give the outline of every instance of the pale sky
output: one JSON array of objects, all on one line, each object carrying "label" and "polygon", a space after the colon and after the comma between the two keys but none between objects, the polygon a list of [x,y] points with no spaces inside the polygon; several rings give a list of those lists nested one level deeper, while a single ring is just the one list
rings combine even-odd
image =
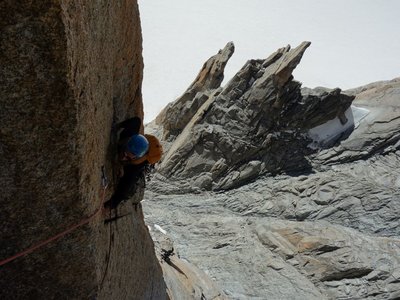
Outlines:
[{"label": "pale sky", "polygon": [[388,80],[400,76],[400,0],[212,0],[139,0],[143,35],[144,76],[143,91],[145,122],[153,120],[162,108],[182,94],[194,79],[205,61],[224,47],[227,42],[233,41],[236,49],[225,70],[225,83],[250,59],[265,58],[276,50],[289,44],[294,47],[306,40],[313,42],[294,73],[294,78],[308,87],[322,86],[346,89],[381,80]]}]

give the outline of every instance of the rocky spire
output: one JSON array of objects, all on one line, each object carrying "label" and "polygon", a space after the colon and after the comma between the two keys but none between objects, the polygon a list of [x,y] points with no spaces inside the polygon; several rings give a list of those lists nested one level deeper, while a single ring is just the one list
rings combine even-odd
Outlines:
[{"label": "rocky spire", "polygon": [[[196,97],[205,99],[202,106],[189,114],[190,119],[181,133],[175,140],[160,167],[161,174],[178,178],[189,177],[195,178],[196,184],[204,188],[228,188],[265,173],[292,172],[312,168],[306,157],[315,151],[308,146],[311,141],[306,134],[308,130],[338,116],[342,116],[349,107],[354,97],[342,94],[340,89],[324,90],[302,95],[300,83],[293,80],[292,73],[300,61],[306,49],[310,46],[310,42],[304,42],[292,50],[290,46],[280,49],[265,59],[249,60],[243,67],[220,91],[208,90],[198,91]],[[182,118],[183,111],[175,106],[169,106],[165,112],[164,119],[161,125],[169,131],[171,120]],[[185,106],[182,97],[180,107],[190,107],[190,100]]]},{"label": "rocky spire", "polygon": [[224,78],[224,70],[228,61],[234,52],[234,44],[230,42],[215,55],[208,59],[203,66],[196,78],[183,95],[167,106],[159,115],[156,119],[156,123],[163,125],[164,131],[164,136],[167,137],[171,134],[175,136],[179,134],[185,127],[205,101],[211,96],[213,92],[219,88]]}]

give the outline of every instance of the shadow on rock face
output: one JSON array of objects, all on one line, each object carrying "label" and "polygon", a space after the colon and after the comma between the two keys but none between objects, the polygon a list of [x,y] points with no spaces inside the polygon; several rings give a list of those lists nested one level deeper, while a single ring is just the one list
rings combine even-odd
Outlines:
[{"label": "shadow on rock face", "polygon": [[[297,174],[311,173],[312,167],[309,156],[322,148],[309,147],[314,142],[309,135],[309,130],[344,114],[355,97],[342,94],[340,89],[301,90],[301,83],[293,80],[292,73],[310,43],[305,42],[296,48],[282,48],[265,59],[248,61],[243,67],[229,82],[225,87],[217,89],[214,85],[212,90],[201,91],[189,99],[186,94],[168,106],[168,110],[163,112],[159,120],[173,119],[175,108],[179,112],[183,99],[186,107],[195,107],[195,113],[191,114],[191,120],[185,123],[185,127],[174,138],[168,122],[159,122],[166,136],[170,136],[171,146],[159,168],[160,173],[169,178],[180,180],[190,180],[195,188],[219,190],[234,188],[252,180],[260,175],[267,174],[275,175],[280,173]],[[196,100],[202,93],[206,96],[200,107]],[[225,64],[228,55],[223,55]],[[335,142],[344,137],[336,137]]]},{"label": "shadow on rock face", "polygon": [[145,184],[144,165],[127,165],[123,167],[124,174],[119,180],[111,199],[104,203],[104,207],[117,208],[118,204],[129,199],[131,199],[134,205],[138,204],[142,200],[144,191]]}]

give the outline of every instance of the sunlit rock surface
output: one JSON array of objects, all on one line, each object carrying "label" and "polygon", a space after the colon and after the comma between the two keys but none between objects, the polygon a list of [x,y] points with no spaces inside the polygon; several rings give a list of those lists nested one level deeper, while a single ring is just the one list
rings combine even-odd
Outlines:
[{"label": "sunlit rock surface", "polygon": [[[136,1],[0,1],[0,165],[0,226],[1,234],[0,260],[6,259],[61,232],[85,219],[103,205],[101,171],[103,165],[110,180],[105,199],[111,196],[114,186],[113,162],[115,145],[110,133],[112,124],[133,115],[143,116],[141,93],[142,68],[142,41],[138,7]],[[118,214],[126,217],[104,224],[105,215],[97,214],[90,222],[62,238],[0,267],[0,299],[164,299],[168,298],[161,270],[154,252],[154,246],[144,222],[141,207],[135,209],[129,201],[118,208]],[[135,196],[135,201],[140,201],[144,191],[141,187]]]},{"label": "sunlit rock surface", "polygon": [[[300,83],[293,80],[292,72],[298,64],[310,43],[306,41],[293,50],[288,46],[277,51],[266,59],[249,60],[239,72],[222,88],[208,92],[205,102],[195,113],[185,127],[174,139],[170,136],[167,141],[172,143],[159,169],[160,173],[167,177],[171,177],[177,180],[191,178],[193,185],[201,188],[217,190],[233,188],[266,173],[275,174],[282,172],[296,172],[312,168],[308,157],[316,151],[313,147],[305,147],[312,142],[308,134],[308,130],[338,117],[342,124],[350,123],[345,116],[345,112],[349,107],[354,97],[341,93],[340,89],[329,90],[324,89],[302,92]],[[174,114],[165,112],[162,120],[177,119]],[[163,131],[169,130],[168,121],[158,122]],[[181,98],[167,107],[169,112],[183,99]],[[187,100],[187,105],[190,106],[191,100]],[[205,92],[198,92],[196,97]]]},{"label": "sunlit rock surface", "polygon": [[[371,84],[344,92],[337,89],[300,89],[300,84],[292,80],[288,72],[284,72],[286,80],[273,80],[256,83],[262,76],[251,81],[242,78],[245,70],[259,70],[265,60],[250,61],[231,81],[203,105],[181,133],[164,141],[170,151],[148,185],[145,197],[144,209],[148,225],[161,227],[165,233],[152,234],[157,245],[165,239],[173,241],[176,256],[189,262],[209,275],[229,299],[398,299],[400,295],[400,131],[400,79]],[[287,55],[278,66],[288,63],[290,71],[297,64],[308,43],[304,43],[297,48],[280,50],[272,56]],[[162,124],[151,123],[146,128],[162,137]],[[270,94],[279,91],[279,84],[288,85],[279,94]],[[251,119],[259,122],[237,122]],[[258,119],[247,118],[259,114]],[[257,103],[257,108],[250,103]]]}]

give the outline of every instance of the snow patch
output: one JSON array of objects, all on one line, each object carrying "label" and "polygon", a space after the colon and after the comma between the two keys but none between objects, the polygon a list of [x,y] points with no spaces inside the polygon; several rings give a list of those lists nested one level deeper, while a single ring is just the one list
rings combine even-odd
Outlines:
[{"label": "snow patch", "polygon": [[307,146],[313,149],[317,149],[322,146],[326,146],[330,144],[335,142],[343,133],[350,129],[356,129],[364,118],[368,115],[370,111],[364,108],[353,106],[346,110],[345,115],[348,120],[343,126],[340,121],[338,117],[337,117],[321,125],[317,126],[313,128],[308,131],[308,136],[314,141]]},{"label": "snow patch", "polygon": [[354,120],[354,125],[356,130],[357,129],[361,122],[370,112],[368,109],[354,106],[351,106]]},{"label": "snow patch", "polygon": [[154,224],[155,229],[156,229],[165,235],[167,234],[167,230],[166,232],[162,227],[157,224]]}]

